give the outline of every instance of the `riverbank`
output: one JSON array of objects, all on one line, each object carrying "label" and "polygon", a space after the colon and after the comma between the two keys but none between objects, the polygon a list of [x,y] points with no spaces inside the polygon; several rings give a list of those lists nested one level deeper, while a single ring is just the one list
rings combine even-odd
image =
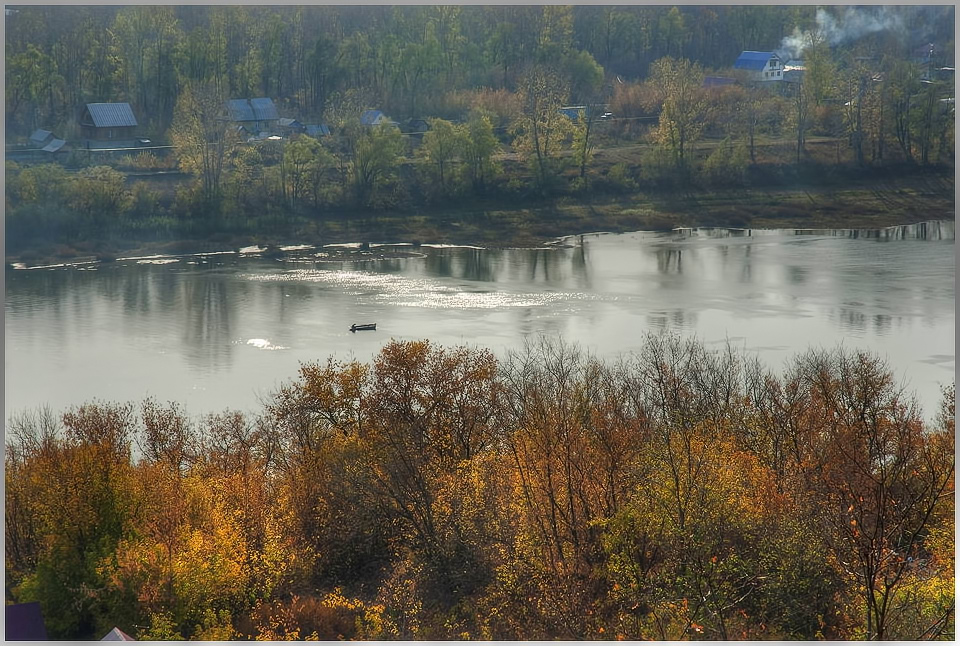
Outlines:
[{"label": "riverbank", "polygon": [[204,238],[173,238],[164,240],[98,240],[75,243],[60,241],[6,255],[7,265],[18,262],[31,266],[87,260],[162,254],[180,254],[227,250],[255,246],[276,250],[283,245],[300,244],[320,245],[342,243],[429,243],[505,247],[536,247],[562,236],[597,231],[669,230],[678,227],[796,228],[832,229],[885,227],[938,219],[955,220],[955,179],[950,169],[904,172],[893,169],[849,177],[823,175],[789,182],[777,177],[766,183],[763,177],[754,178],[751,187],[723,189],[675,189],[637,190],[629,193],[537,198],[532,196],[508,201],[502,197],[483,199],[469,198],[427,208],[372,212],[329,211],[316,218],[287,219],[274,230],[267,228],[250,235],[217,233]]}]

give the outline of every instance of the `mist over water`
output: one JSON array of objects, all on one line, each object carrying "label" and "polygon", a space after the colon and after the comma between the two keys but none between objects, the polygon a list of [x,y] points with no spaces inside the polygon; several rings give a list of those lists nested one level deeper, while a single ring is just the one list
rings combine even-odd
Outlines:
[{"label": "mist over water", "polygon": [[[536,249],[421,248],[421,256],[330,262],[317,257],[317,249],[291,244],[286,260],[265,259],[253,253],[166,258],[123,260],[109,265],[7,272],[5,389],[6,413],[47,403],[57,410],[90,400],[139,401],[147,395],[183,403],[191,414],[232,409],[257,410],[259,400],[296,375],[301,362],[328,358],[369,360],[389,338],[487,346],[499,354],[521,346],[530,335],[560,337],[608,359],[641,347],[645,333],[670,332],[697,337],[712,348],[728,344],[759,356],[775,372],[791,357],[812,347],[867,349],[886,359],[909,390],[915,390],[928,417],[940,400],[939,387],[954,379],[954,222],[931,222],[881,230],[783,231],[704,229],[667,233],[597,234],[565,238],[566,247]],[[350,333],[350,324],[376,322],[378,331]]]}]

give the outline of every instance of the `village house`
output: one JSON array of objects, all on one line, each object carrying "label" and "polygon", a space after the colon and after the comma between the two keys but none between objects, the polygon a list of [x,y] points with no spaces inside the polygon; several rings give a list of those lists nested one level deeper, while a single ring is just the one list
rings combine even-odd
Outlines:
[{"label": "village house", "polygon": [[783,81],[790,83],[798,83],[802,82],[804,74],[806,70],[805,65],[803,60],[792,59],[783,65]]},{"label": "village house", "polygon": [[303,134],[305,131],[305,126],[297,120],[292,118],[280,118],[277,123],[278,131],[282,136],[290,136],[296,134]]},{"label": "village house", "polygon": [[360,119],[361,125],[370,127],[380,125],[391,125],[399,127],[399,123],[391,120],[381,111],[377,110],[366,110],[361,114]]},{"label": "village house", "polygon": [[54,134],[50,131],[42,129],[38,129],[29,136],[28,142],[32,148],[41,148],[45,146],[55,138]]},{"label": "village house", "polygon": [[84,108],[79,123],[84,147],[90,149],[117,148],[133,147],[137,145],[136,131],[138,124],[131,107],[129,103],[88,103]]},{"label": "village house", "polygon": [[249,99],[234,99],[226,101],[227,118],[237,124],[239,128],[253,135],[257,135],[263,132],[271,132],[278,127],[279,117],[277,109],[272,99],[268,98],[251,98]]},{"label": "village house", "polygon": [[326,124],[306,124],[304,127],[305,134],[316,139],[323,136],[328,136],[332,133]]},{"label": "village house", "polygon": [[783,80],[782,73],[782,63],[780,57],[774,52],[743,51],[734,63],[734,68],[747,71],[747,81],[760,82],[773,82]]}]

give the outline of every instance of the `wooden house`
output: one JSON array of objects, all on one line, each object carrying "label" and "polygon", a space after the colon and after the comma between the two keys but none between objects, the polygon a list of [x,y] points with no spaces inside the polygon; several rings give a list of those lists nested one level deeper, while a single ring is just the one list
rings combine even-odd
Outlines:
[{"label": "wooden house", "polygon": [[136,131],[138,124],[131,107],[129,103],[89,103],[84,107],[80,120],[81,137],[84,141],[84,148],[113,148],[132,147],[137,145]]},{"label": "wooden house", "polygon": [[233,99],[226,102],[227,119],[235,123],[249,133],[254,135],[264,132],[273,132],[277,127],[280,120],[276,106],[271,98],[252,98],[250,99]]}]

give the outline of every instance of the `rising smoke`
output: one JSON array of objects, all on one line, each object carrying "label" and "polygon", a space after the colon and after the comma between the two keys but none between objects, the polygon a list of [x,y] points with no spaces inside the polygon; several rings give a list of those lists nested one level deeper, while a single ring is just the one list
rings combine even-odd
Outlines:
[{"label": "rising smoke", "polygon": [[791,35],[784,38],[777,53],[784,61],[799,58],[804,50],[816,39],[825,42],[831,46],[839,45],[859,38],[868,34],[886,30],[902,29],[903,25],[901,17],[885,6],[870,8],[846,6],[836,18],[821,7],[816,11],[816,26],[813,30],[801,32],[797,27]]}]

